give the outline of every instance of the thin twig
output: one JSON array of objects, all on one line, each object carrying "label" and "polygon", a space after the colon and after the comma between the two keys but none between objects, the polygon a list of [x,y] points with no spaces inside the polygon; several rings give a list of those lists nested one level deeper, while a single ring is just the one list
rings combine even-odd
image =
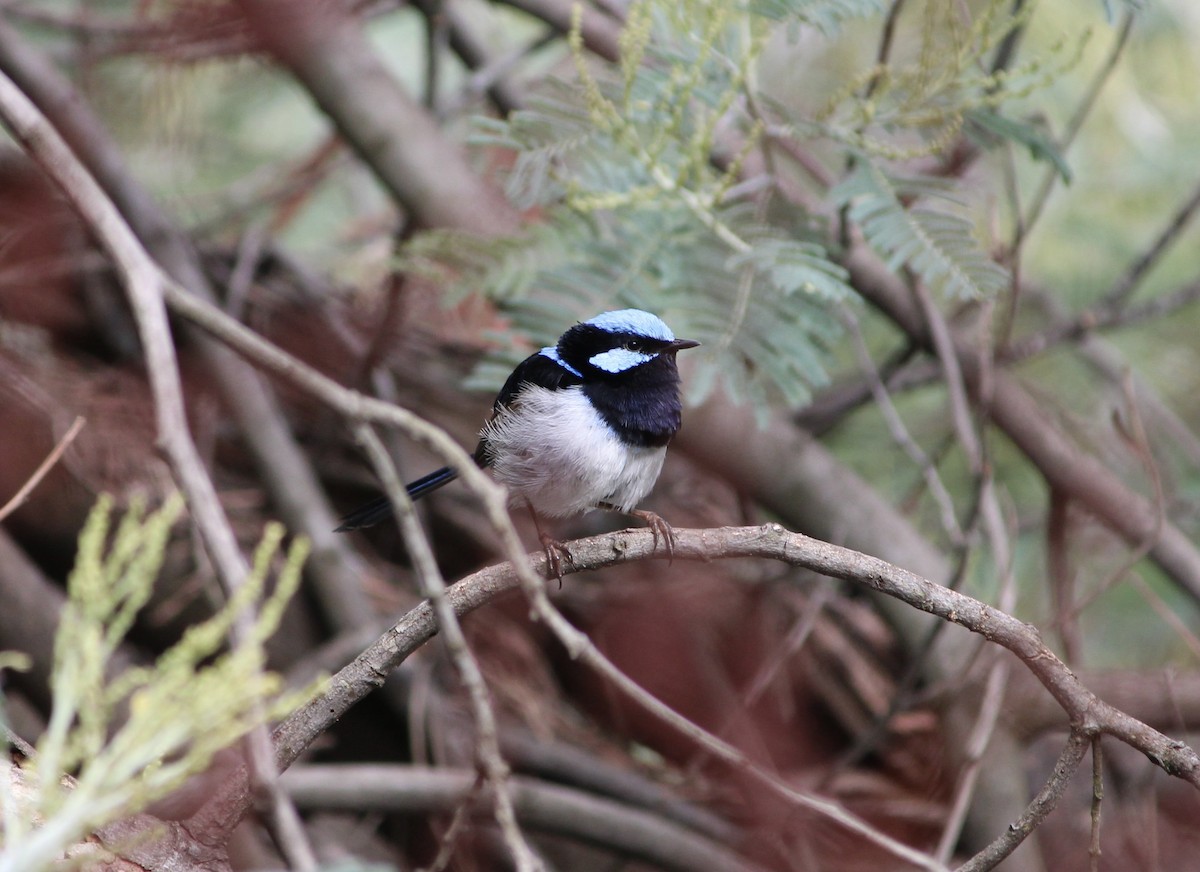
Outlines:
[{"label": "thin twig", "polygon": [[1099,331],[1136,326],[1144,322],[1172,314],[1185,307],[1200,301],[1200,281],[1193,281],[1135,306],[1089,308],[1070,318],[1064,319],[1042,330],[1022,337],[1003,351],[1000,361],[1005,364],[1017,363],[1060,346],[1065,342],[1081,339]]},{"label": "thin twig", "polygon": [[1146,251],[1133,262],[1112,287],[1101,299],[1100,304],[1101,308],[1119,309],[1126,303],[1144,277],[1182,233],[1200,208],[1200,184],[1198,184]]},{"label": "thin twig", "polygon": [[0,523],[23,504],[27,498],[58,461],[69,446],[74,440],[86,422],[83,417],[77,416],[70,427],[47,456],[11,499],[0,508]]},{"label": "thin twig", "polygon": [[[966,763],[951,808],[951,812],[936,854],[939,859],[948,861],[956,844],[981,772],[985,751],[999,725],[999,718],[1009,676],[1009,661],[997,658],[991,667],[977,718],[965,748]],[[990,546],[996,576],[1000,579],[999,607],[1010,614],[1016,605],[1016,581],[1012,568],[1012,552],[1009,533],[1004,526],[990,463],[980,463],[979,518]]]},{"label": "thin twig", "polygon": [[970,415],[970,406],[961,367],[948,323],[932,299],[927,287],[921,281],[913,281],[913,292],[921,308],[933,346],[943,370],[955,432],[968,463],[968,468],[977,476],[982,470],[982,449]]},{"label": "thin twig", "polygon": [[956,516],[953,500],[945,486],[936,467],[925,452],[912,437],[897,409],[868,349],[857,319],[847,306],[843,311],[843,323],[847,325],[848,331],[853,342],[860,369],[881,412],[892,438],[919,468],[931,495],[938,506],[942,525],[953,544],[963,544],[963,532]]},{"label": "thin twig", "polygon": [[355,426],[355,433],[367,454],[392,504],[397,522],[414,566],[422,595],[428,598],[437,616],[440,633],[453,663],[467,691],[475,721],[477,766],[492,790],[496,818],[505,841],[520,872],[538,872],[543,866],[527,843],[518,825],[508,782],[509,771],[500,754],[496,719],[479,666],[470,650],[454,610],[448,605],[445,595],[446,587],[431,547],[416,517],[412,503],[383,444],[368,424],[360,423]]},{"label": "thin twig", "polygon": [[[441,839],[437,855],[429,866],[418,872],[445,872],[452,858],[459,837],[465,826],[472,806],[485,786],[487,780],[477,771],[469,790],[462,795],[455,808],[449,825]],[[293,768],[291,773],[295,774],[297,770]],[[396,779],[391,779],[394,786]],[[355,813],[361,813],[361,808]]]},{"label": "thin twig", "polygon": [[1045,819],[1057,805],[1071,779],[1077,770],[1090,745],[1090,739],[1081,733],[1072,732],[1055,766],[1051,776],[1031,802],[1026,811],[989,845],[957,869],[956,872],[986,872],[996,867],[1018,847]]},{"label": "thin twig", "polygon": [[978,716],[967,741],[965,752],[965,761],[935,855],[941,862],[948,862],[959,839],[981,770],[987,746],[998,721],[1004,697],[1009,671],[1009,662],[1005,659],[996,659],[989,672]]},{"label": "thin twig", "polygon": [[1071,610],[1059,616],[1060,620],[1072,622],[1087,608],[1101,596],[1113,588],[1147,555],[1158,540],[1167,521],[1167,499],[1159,468],[1151,448],[1134,393],[1131,377],[1127,374],[1122,384],[1126,405],[1128,424],[1121,424],[1119,419],[1114,418],[1118,431],[1142,463],[1152,483],[1156,518],[1154,526],[1115,569],[1085,597],[1073,604]]}]

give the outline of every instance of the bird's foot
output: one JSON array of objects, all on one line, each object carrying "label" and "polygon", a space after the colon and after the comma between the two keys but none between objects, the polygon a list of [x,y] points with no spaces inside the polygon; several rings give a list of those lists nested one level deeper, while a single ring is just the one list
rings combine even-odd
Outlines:
[{"label": "bird's foot", "polygon": [[661,537],[668,557],[669,564],[673,562],[675,539],[673,529],[669,523],[658,514],[647,510],[634,509],[628,512],[631,517],[637,518],[646,523],[652,533],[656,551]]},{"label": "bird's foot", "polygon": [[539,529],[539,539],[547,559],[547,578],[554,577],[558,579],[560,590],[563,583],[563,559],[567,562],[572,569],[577,569],[573,556],[565,543],[552,537]]},{"label": "bird's foot", "polygon": [[543,526],[539,515],[530,502],[526,501],[526,505],[536,528],[540,542],[547,559],[547,579],[555,576],[558,580],[560,590],[563,583],[563,558],[573,569],[577,568],[575,561],[566,544],[547,533]]}]

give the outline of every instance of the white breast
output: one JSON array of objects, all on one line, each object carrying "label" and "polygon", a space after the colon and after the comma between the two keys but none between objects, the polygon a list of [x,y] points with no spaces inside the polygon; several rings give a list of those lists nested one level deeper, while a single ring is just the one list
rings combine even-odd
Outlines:
[{"label": "white breast", "polygon": [[486,425],[480,435],[489,442],[495,477],[509,488],[514,505],[528,501],[542,516],[559,517],[582,513],[604,501],[625,512],[635,507],[652,488],[662,468],[666,447],[641,447],[625,445],[596,412],[578,386],[555,391],[529,385],[521,391],[516,402]]}]

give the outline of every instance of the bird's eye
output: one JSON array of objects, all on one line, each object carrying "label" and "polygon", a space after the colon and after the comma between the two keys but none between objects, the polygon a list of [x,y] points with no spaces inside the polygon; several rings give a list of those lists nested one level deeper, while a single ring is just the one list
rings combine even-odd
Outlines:
[{"label": "bird's eye", "polygon": [[643,350],[644,344],[640,339],[631,339],[625,342],[624,347],[627,350],[633,352],[639,352]]}]

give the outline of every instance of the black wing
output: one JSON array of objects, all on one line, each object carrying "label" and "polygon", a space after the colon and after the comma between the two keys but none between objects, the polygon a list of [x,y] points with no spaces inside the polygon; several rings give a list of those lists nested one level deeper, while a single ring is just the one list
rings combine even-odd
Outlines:
[{"label": "black wing", "polygon": [[525,359],[514,369],[496,397],[493,408],[493,414],[499,413],[500,409],[510,404],[522,385],[527,384],[553,390],[561,389],[582,383],[582,378],[576,373],[569,370],[561,363],[539,352]]},{"label": "black wing", "polygon": [[[582,378],[579,374],[568,369],[560,362],[544,355],[539,351],[518,364],[500,390],[493,405],[493,417],[510,405],[523,386],[532,385],[550,390],[558,390],[582,384]],[[486,439],[481,439],[475,451],[474,457],[478,465],[485,467],[490,465],[491,459],[488,455]]]}]

